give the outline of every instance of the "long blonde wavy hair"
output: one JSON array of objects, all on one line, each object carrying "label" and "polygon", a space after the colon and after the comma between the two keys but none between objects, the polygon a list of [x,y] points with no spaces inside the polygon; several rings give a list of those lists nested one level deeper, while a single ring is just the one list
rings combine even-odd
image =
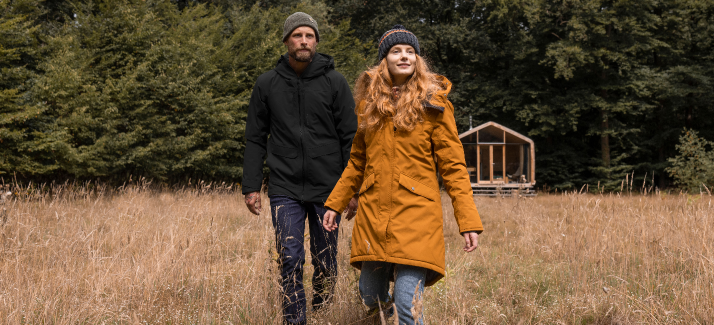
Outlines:
[{"label": "long blonde wavy hair", "polygon": [[[362,73],[358,79],[355,88],[356,114],[361,117],[362,121],[358,128],[367,129],[379,129],[387,120],[391,118],[396,128],[401,131],[411,131],[418,124],[423,122],[424,104],[437,91],[441,88],[436,80],[437,75],[432,72],[428,64],[417,54],[414,72],[400,88],[399,97],[395,100],[392,90],[393,84],[385,58],[377,65]],[[359,104],[363,99],[366,103],[364,107],[360,112]]]}]

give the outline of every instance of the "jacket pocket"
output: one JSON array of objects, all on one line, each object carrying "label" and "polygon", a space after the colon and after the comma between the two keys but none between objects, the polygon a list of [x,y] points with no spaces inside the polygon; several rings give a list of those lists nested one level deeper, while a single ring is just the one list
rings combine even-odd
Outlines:
[{"label": "jacket pocket", "polygon": [[359,195],[361,195],[367,191],[368,189],[374,185],[374,181],[375,177],[373,172],[372,174],[371,174],[365,178],[359,191]]},{"label": "jacket pocket", "polygon": [[275,155],[287,158],[297,158],[298,154],[298,149],[293,147],[282,146],[271,143],[271,145],[270,152]]},{"label": "jacket pocket", "polygon": [[308,155],[310,158],[314,158],[334,153],[340,151],[340,147],[338,142],[334,142],[332,143],[316,147],[309,148],[308,151]]},{"label": "jacket pocket", "polygon": [[409,191],[415,194],[423,197],[432,201],[437,201],[439,198],[439,192],[403,174],[400,173],[399,184]]}]

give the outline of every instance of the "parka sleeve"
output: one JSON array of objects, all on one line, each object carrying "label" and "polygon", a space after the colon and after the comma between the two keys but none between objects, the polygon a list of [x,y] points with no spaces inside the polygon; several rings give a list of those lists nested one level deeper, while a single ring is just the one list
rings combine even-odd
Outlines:
[{"label": "parka sleeve", "polygon": [[269,132],[270,114],[261,91],[259,78],[255,85],[249,102],[245,133],[246,145],[244,156],[242,191],[245,194],[261,190],[263,178],[263,164],[267,151],[267,139]]},{"label": "parka sleeve", "polygon": [[445,98],[442,99],[446,106],[443,113],[439,115],[436,128],[432,136],[439,171],[444,181],[445,188],[451,199],[454,209],[454,215],[458,225],[460,233],[474,231],[478,233],[482,233],[483,229],[480,217],[475,205],[471,185],[466,167],[463,147],[459,138],[455,122],[453,105]]},{"label": "parka sleeve", "polygon": [[[325,203],[325,207],[340,213],[346,208],[350,200],[358,191],[361,186],[364,179],[364,174],[366,163],[366,147],[363,129],[358,129],[353,139],[352,144],[349,161],[339,180],[332,191]],[[359,104],[364,106],[364,101]]]}]

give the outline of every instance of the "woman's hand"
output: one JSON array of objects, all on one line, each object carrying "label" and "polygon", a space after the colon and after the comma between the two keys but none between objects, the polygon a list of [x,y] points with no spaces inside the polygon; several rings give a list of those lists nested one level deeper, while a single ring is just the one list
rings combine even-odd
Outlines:
[{"label": "woman's hand", "polygon": [[338,228],[338,226],[336,220],[338,213],[335,211],[328,209],[324,215],[323,218],[323,222],[322,222],[324,229],[331,232],[332,231]]},{"label": "woman's hand", "polygon": [[475,232],[466,232],[463,234],[465,241],[464,251],[468,253],[472,251],[477,248],[478,244],[478,234]]},{"label": "woman's hand", "polygon": [[357,214],[358,202],[358,195],[355,195],[349,202],[347,207],[343,213],[343,215],[348,221],[352,219]]}]

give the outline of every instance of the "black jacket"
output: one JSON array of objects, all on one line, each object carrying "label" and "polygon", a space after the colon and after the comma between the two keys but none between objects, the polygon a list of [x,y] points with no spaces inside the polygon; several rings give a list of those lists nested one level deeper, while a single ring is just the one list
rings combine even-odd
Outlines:
[{"label": "black jacket", "polygon": [[250,99],[246,128],[246,146],[244,158],[242,193],[260,191],[263,178],[262,165],[267,151],[267,164],[270,170],[269,195],[285,195],[301,201],[312,202],[324,202],[340,177],[349,159],[352,141],[357,128],[357,118],[354,112],[354,101],[348,84],[343,76],[334,70],[334,62],[331,56],[316,53],[312,61],[299,78],[289,64],[287,55],[282,56],[274,69],[261,75],[257,80]]}]

